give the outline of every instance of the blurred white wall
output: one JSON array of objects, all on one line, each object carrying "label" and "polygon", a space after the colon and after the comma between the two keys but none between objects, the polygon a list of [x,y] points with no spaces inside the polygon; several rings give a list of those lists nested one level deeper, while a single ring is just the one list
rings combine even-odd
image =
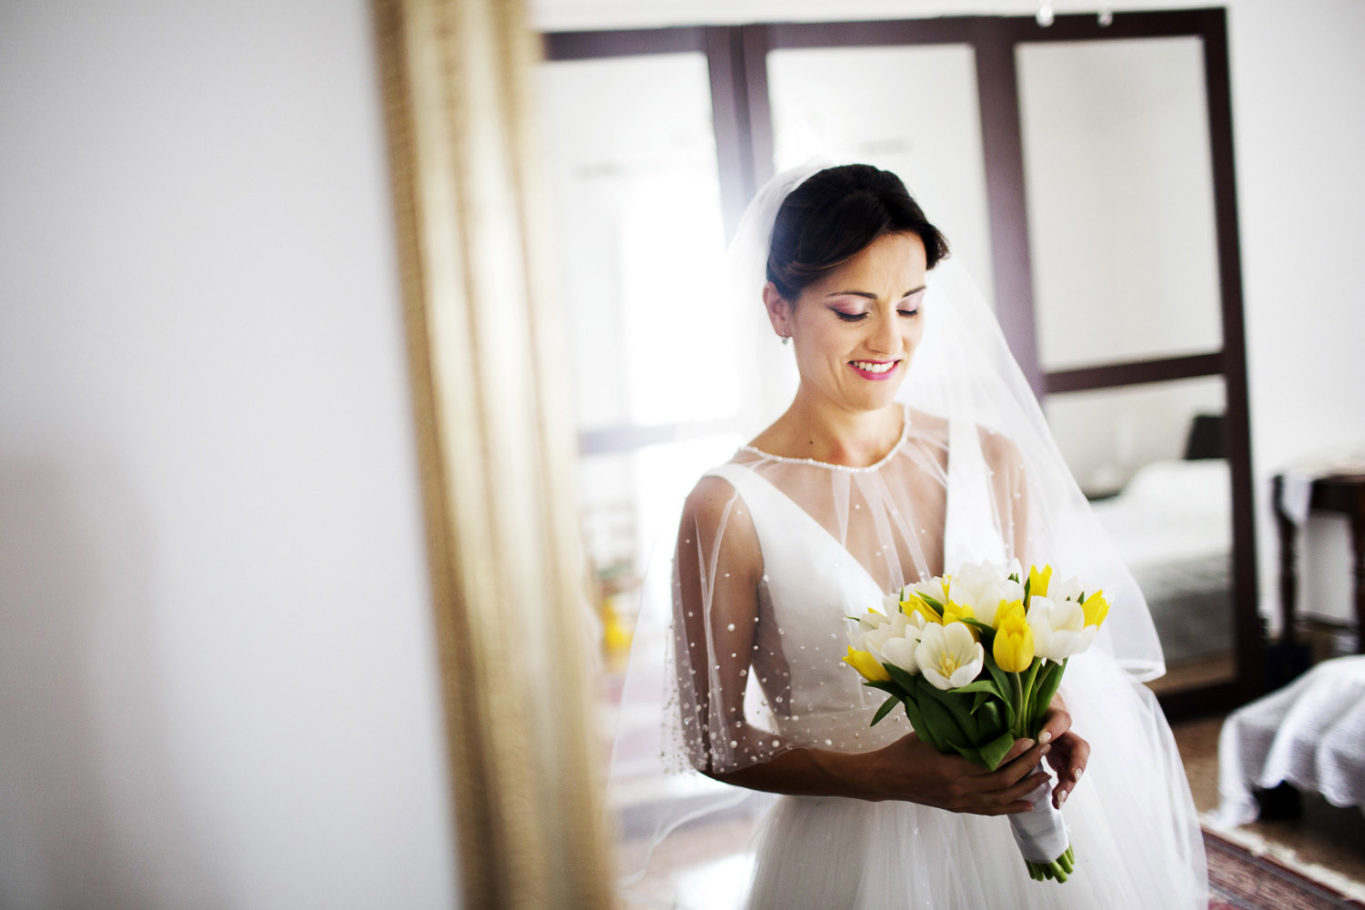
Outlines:
[{"label": "blurred white wall", "polygon": [[377,77],[367,5],[361,0],[51,3],[0,4],[0,907],[164,908],[449,907],[457,901],[444,758]]},{"label": "blurred white wall", "polygon": [[[1270,476],[1288,463],[1320,453],[1365,448],[1365,308],[1356,299],[1365,282],[1365,257],[1358,253],[1359,213],[1365,210],[1365,120],[1356,113],[1365,91],[1365,59],[1358,47],[1365,30],[1365,5],[1355,0],[1228,0],[1229,44],[1257,510],[1262,609],[1273,617],[1277,607],[1277,541],[1270,505]],[[648,27],[689,24],[897,18],[943,15],[1032,15],[1039,4],[1026,0],[725,0],[531,0],[534,22],[542,30]],[[1350,563],[1345,521],[1323,516],[1311,521],[1305,599],[1316,611],[1345,616],[1350,609]],[[1119,9],[1187,8],[1185,0],[1130,0]],[[1095,12],[1098,4],[1053,0],[1056,13]]]}]

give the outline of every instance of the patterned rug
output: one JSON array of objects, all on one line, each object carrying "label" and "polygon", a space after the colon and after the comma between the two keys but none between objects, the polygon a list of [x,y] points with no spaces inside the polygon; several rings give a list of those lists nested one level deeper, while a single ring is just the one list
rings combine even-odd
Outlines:
[{"label": "patterned rug", "polygon": [[1258,856],[1206,829],[1204,833],[1210,883],[1210,910],[1337,910],[1341,908],[1365,909],[1365,905],[1266,856]]}]

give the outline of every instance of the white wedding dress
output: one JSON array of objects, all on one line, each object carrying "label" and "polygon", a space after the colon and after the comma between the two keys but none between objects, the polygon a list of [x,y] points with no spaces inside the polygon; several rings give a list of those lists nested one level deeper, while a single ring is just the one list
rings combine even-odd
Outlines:
[{"label": "white wedding dress", "polygon": [[[885,696],[860,684],[859,676],[842,662],[848,616],[880,603],[883,592],[973,560],[1045,559],[1047,552],[1033,553],[1027,482],[1011,464],[1009,443],[974,426],[916,413],[894,449],[875,466],[857,469],[773,456],[748,447],[703,478],[684,513],[675,568],[675,716],[682,717],[675,746],[694,767],[727,772],[801,746],[855,752],[882,747],[911,730],[899,709],[874,728],[868,721]],[[1071,660],[1062,688],[1076,731],[1093,746],[1087,770],[1063,808],[1078,868],[1066,883],[1031,881],[1004,818],[953,813],[912,803],[831,797],[778,796],[758,826],[748,906],[755,910],[1057,908],[1205,908],[1207,901],[1203,845],[1195,810],[1171,733],[1152,694],[1099,647]],[[758,598],[733,595],[758,578]]]}]

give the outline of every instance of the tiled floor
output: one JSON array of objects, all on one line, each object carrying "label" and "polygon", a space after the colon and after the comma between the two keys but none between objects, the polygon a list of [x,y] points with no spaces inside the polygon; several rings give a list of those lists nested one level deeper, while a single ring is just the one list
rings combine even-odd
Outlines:
[{"label": "tiled floor", "polygon": [[[1334,807],[1315,795],[1305,794],[1302,799],[1303,813],[1298,819],[1255,822],[1236,831],[1254,841],[1262,841],[1280,857],[1287,849],[1297,861],[1293,865],[1309,863],[1318,865],[1350,880],[1365,892],[1365,815],[1359,810]],[[1217,747],[1222,718],[1216,717],[1171,724],[1185,765],[1196,807],[1202,813],[1215,808],[1218,802]]]}]

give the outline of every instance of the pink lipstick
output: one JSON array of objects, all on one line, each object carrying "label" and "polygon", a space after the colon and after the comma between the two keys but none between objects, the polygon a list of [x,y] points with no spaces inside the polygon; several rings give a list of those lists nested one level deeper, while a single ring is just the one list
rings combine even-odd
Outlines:
[{"label": "pink lipstick", "polygon": [[885,361],[865,360],[849,361],[849,366],[862,378],[873,381],[879,381],[889,379],[897,373],[900,360]]}]

